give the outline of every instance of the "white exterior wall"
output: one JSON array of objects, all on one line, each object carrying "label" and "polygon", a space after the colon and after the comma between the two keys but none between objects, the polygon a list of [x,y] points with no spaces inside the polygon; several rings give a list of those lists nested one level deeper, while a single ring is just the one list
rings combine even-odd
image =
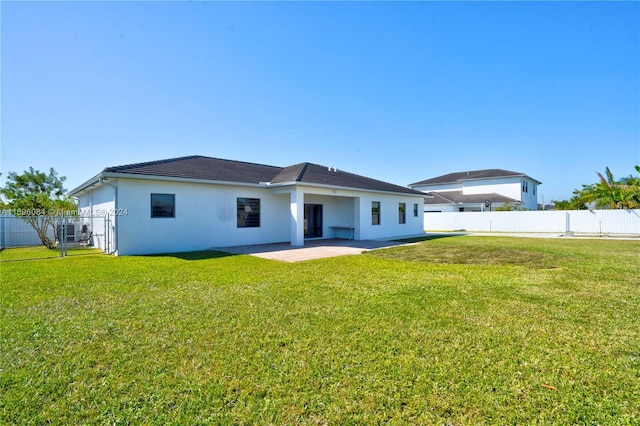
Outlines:
[{"label": "white exterior wall", "polygon": [[522,191],[521,178],[506,178],[492,179],[473,181],[467,181],[464,183],[463,194],[467,195],[474,194],[484,194],[495,193],[518,200],[521,200]]},{"label": "white exterior wall", "polygon": [[426,230],[437,231],[446,231],[463,230],[473,232],[564,232],[606,234],[640,234],[640,210],[575,210],[573,211],[524,211],[502,212],[425,213],[424,220],[424,226]]},{"label": "white exterior wall", "polygon": [[322,238],[332,238],[332,233],[331,226],[355,227],[354,214],[354,205],[353,198],[340,196],[335,197],[313,194],[305,194],[304,204],[319,204],[323,206],[322,218],[323,222]]},{"label": "white exterior wall", "polygon": [[537,184],[531,180],[525,179],[528,183],[528,192],[521,192],[521,197],[520,199],[522,203],[522,207],[526,208],[530,210],[538,210],[538,201],[537,196],[538,192],[537,188]]},{"label": "white exterior wall", "polygon": [[[127,179],[109,179],[109,184],[117,186],[117,204],[115,200],[115,187],[100,184],[79,195],[79,208],[83,213],[93,215],[110,213],[110,228],[118,228],[113,241],[98,244],[104,249],[105,244],[120,255],[164,253],[203,250],[218,247],[291,241],[297,243],[298,227],[293,220],[291,208],[291,191],[296,190],[298,202],[323,205],[323,238],[332,238],[331,226],[355,227],[355,239],[384,238],[419,234],[423,232],[422,198],[408,196],[316,187],[261,187],[219,184],[175,182],[167,180]],[[237,197],[260,198],[260,228],[237,228]],[[151,218],[151,198],[151,194],[175,194],[175,218]],[[382,225],[376,226],[371,225],[371,201],[381,201]],[[406,224],[398,224],[398,202],[406,202]],[[413,203],[419,206],[419,217],[413,217]]]},{"label": "white exterior wall", "polygon": [[[537,199],[537,185],[534,181],[520,177],[505,177],[505,178],[481,180],[475,181],[466,181],[464,184],[463,194],[475,194],[496,193],[520,201],[522,207],[531,210],[537,210],[538,206]],[[528,192],[522,192],[523,181],[528,182]]]},{"label": "white exterior wall", "polygon": [[411,188],[418,191],[427,192],[436,191],[440,192],[453,191],[458,191],[463,190],[463,185],[460,181],[460,183],[440,184],[431,184],[414,186]]},{"label": "white exterior wall", "polygon": [[[360,196],[358,200],[359,206],[359,219],[360,223],[356,227],[356,239],[382,239],[394,237],[416,235],[422,233],[424,220],[423,215],[423,198],[407,196],[367,193]],[[372,225],[372,214],[371,210],[373,201],[380,201],[380,225]],[[399,224],[398,204],[402,202],[406,204],[406,223]],[[418,216],[414,218],[413,211],[413,204],[418,203]]]},{"label": "white exterior wall", "polygon": [[494,211],[505,204],[501,202],[499,203],[492,203],[491,207],[486,209],[478,203],[454,204],[450,203],[446,204],[425,204],[424,212],[427,213],[452,212],[460,212],[460,208],[464,208],[463,212],[481,212],[488,211],[486,212]]},{"label": "white exterior wall", "polygon": [[115,201],[115,195],[116,189],[107,185],[102,185],[78,197],[78,208],[81,216],[89,216],[88,224],[94,235],[92,242],[94,246],[106,252],[112,252],[116,250],[115,235],[116,219],[114,214],[116,210]]},{"label": "white exterior wall", "polygon": [[[481,180],[475,181],[466,181],[463,190],[463,194],[477,194],[496,193],[517,200],[521,202],[521,207],[531,210],[537,210],[538,206],[537,199],[537,185],[534,181],[520,177],[510,178],[505,176],[505,178]],[[522,192],[523,181],[528,181],[528,192]]]},{"label": "white exterior wall", "polygon": [[[523,178],[521,177],[507,177],[491,179],[471,180],[456,184],[433,185],[417,186],[413,188],[420,191],[428,192],[432,191],[443,192],[454,190],[462,190],[464,195],[486,194],[495,193],[520,201],[523,207],[530,210],[537,210],[538,206],[537,193],[538,195],[537,185],[533,180]],[[528,183],[528,192],[522,192],[522,183],[525,179]],[[458,211],[454,205],[451,209],[437,208],[437,210],[448,211]]]},{"label": "white exterior wall", "polygon": [[[291,205],[293,199],[304,204],[323,204],[323,238],[332,238],[331,226],[354,226],[356,239],[385,238],[419,234],[423,232],[422,197],[417,197],[316,187],[261,187],[204,183],[192,183],[145,179],[121,179],[110,179],[109,184],[117,186],[117,204],[114,200],[116,192],[112,186],[98,185],[79,196],[80,211],[95,215],[99,212],[120,212],[118,216],[113,216],[111,223],[117,230],[114,246],[119,255],[151,254],[203,250],[218,247],[290,241],[297,244],[299,236],[298,226],[293,220]],[[237,228],[237,197],[260,198],[260,228]],[[151,197],[152,193],[175,195],[175,218],[151,218]],[[371,201],[381,201],[382,225],[371,226]],[[406,202],[406,224],[398,224],[398,202]],[[413,203],[419,206],[419,217],[413,217]],[[297,196],[292,198],[292,190],[296,190]]]},{"label": "white exterior wall", "polygon": [[[119,209],[127,209],[128,215],[119,217],[118,242],[118,254],[125,255],[191,251],[236,245],[254,244],[264,242],[290,241],[290,224],[289,197],[284,195],[273,195],[263,188],[146,180],[120,180],[119,191]],[[260,198],[260,227],[252,228],[237,228],[237,197]],[[151,193],[175,194],[175,218],[151,218]]]},{"label": "white exterior wall", "polygon": [[115,209],[115,188],[104,184],[97,187],[89,192],[85,193],[78,197],[78,207],[81,214],[90,214],[97,215],[101,212],[113,212]]},{"label": "white exterior wall", "polygon": [[456,204],[425,204],[424,207],[425,213],[438,212],[458,212],[460,207]]},{"label": "white exterior wall", "polygon": [[[370,239],[380,239],[414,235],[423,233],[423,197],[419,196],[415,197],[402,195],[368,192],[353,190],[310,187],[301,187],[305,192],[304,203],[316,203],[316,200],[330,200],[327,206],[341,210],[332,212],[327,208],[323,207],[323,236],[331,237],[330,226],[351,226],[355,228],[354,236],[355,240]],[[372,225],[371,201],[379,201],[381,205],[381,225]],[[406,224],[399,224],[398,204],[404,202],[406,205]],[[413,203],[418,204],[418,217],[413,216]]]}]

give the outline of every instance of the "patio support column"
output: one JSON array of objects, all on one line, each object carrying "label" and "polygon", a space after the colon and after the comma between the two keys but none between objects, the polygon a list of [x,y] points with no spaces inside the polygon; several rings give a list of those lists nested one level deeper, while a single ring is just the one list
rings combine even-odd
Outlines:
[{"label": "patio support column", "polygon": [[297,246],[299,247],[304,246],[304,192],[295,186],[291,193],[290,211],[291,213],[291,246]]}]

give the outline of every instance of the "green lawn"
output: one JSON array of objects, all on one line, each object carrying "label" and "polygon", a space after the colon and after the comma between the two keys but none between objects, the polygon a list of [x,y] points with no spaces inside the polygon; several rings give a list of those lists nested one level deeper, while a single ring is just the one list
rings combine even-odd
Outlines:
[{"label": "green lawn", "polygon": [[36,259],[40,259],[61,257],[60,249],[48,249],[44,246],[28,246],[30,247],[10,248],[5,248],[0,251],[0,261],[14,261]]},{"label": "green lawn", "polygon": [[292,264],[245,256],[228,256],[217,252],[140,257],[85,256],[1,264],[0,424],[380,424],[567,424],[640,425],[640,241],[535,239],[499,237],[453,237],[424,241],[412,246]]},{"label": "green lawn", "polygon": [[[44,246],[40,245],[41,246],[32,246],[16,248],[7,248],[0,250],[0,261],[4,262],[51,258],[62,257],[60,248],[48,249]],[[99,254],[103,253],[101,249],[90,247],[72,247],[66,249],[65,256],[83,255],[90,254]]]}]

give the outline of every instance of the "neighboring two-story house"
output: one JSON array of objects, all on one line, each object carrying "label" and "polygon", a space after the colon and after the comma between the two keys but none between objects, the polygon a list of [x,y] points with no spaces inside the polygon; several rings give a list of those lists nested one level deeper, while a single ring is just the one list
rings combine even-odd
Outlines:
[{"label": "neighboring two-story house", "polygon": [[524,209],[537,210],[538,206],[538,186],[541,182],[523,173],[499,169],[487,169],[472,171],[456,172],[417,182],[409,185],[413,189],[426,193],[424,209],[425,212],[453,212],[494,210],[508,202]]}]

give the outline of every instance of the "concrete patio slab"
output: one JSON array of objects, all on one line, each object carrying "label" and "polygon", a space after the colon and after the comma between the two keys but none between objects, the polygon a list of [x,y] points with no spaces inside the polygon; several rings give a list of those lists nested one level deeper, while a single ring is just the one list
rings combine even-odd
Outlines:
[{"label": "concrete patio slab", "polygon": [[413,244],[394,241],[362,240],[357,241],[353,240],[335,239],[324,239],[320,240],[306,240],[304,247],[292,247],[289,242],[267,244],[238,246],[218,248],[212,248],[215,250],[233,254],[247,254],[258,257],[287,262],[296,262],[323,258],[354,254],[360,254],[366,251],[402,245]]}]

